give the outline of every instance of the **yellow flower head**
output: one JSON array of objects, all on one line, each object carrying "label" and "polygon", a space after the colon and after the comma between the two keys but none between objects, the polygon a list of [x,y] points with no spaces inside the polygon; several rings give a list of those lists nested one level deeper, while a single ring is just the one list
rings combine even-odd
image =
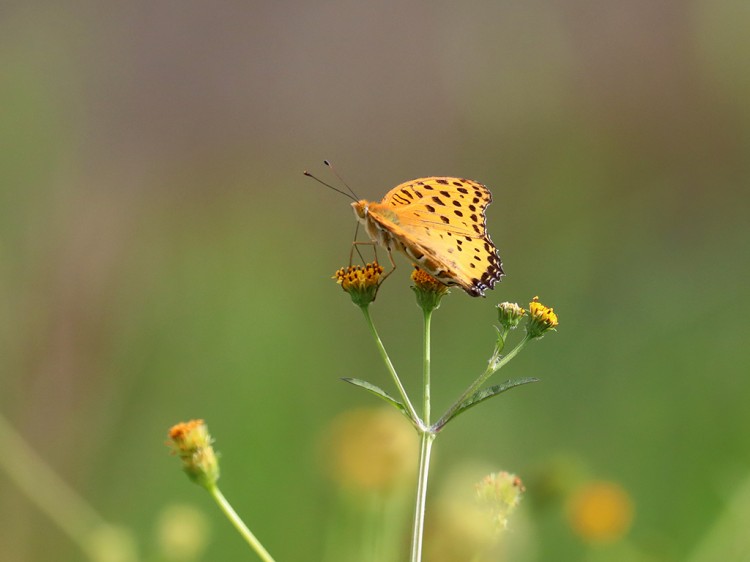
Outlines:
[{"label": "yellow flower head", "polygon": [[337,282],[351,297],[353,302],[360,307],[369,305],[374,300],[378,290],[383,269],[377,262],[369,263],[364,266],[350,266],[337,270],[333,277]]},{"label": "yellow flower head", "polygon": [[546,306],[539,302],[539,298],[535,296],[529,306],[529,320],[527,324],[527,331],[532,338],[538,338],[543,336],[543,334],[550,330],[554,330],[558,325],[558,318],[552,308]]},{"label": "yellow flower head", "polygon": [[169,430],[167,445],[172,448],[172,452],[181,458],[184,470],[192,480],[206,488],[210,488],[214,486],[219,477],[219,467],[217,457],[212,446],[212,439],[203,420],[190,420],[192,421],[178,423]]},{"label": "yellow flower head", "polygon": [[405,485],[411,483],[417,468],[417,455],[418,447],[417,436],[411,427],[404,419],[402,415],[391,409],[373,408],[365,408],[343,412],[333,420],[325,436],[323,457],[333,479],[349,492],[376,492],[384,494],[403,490]]},{"label": "yellow flower head", "polygon": [[448,294],[449,290],[447,286],[436,279],[425,271],[416,266],[412,273],[411,278],[414,283],[413,289],[417,297],[417,303],[425,311],[430,312],[438,308],[441,300],[444,295]]},{"label": "yellow flower head", "polygon": [[601,481],[587,483],[572,495],[569,502],[567,512],[569,523],[575,532],[582,538],[590,542],[604,543],[616,541],[626,534],[632,523],[634,509],[632,500],[627,492],[617,483]]}]

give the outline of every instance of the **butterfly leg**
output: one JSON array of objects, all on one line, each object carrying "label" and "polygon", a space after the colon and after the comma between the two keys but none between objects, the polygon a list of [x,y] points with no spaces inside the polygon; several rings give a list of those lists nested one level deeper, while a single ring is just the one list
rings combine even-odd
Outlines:
[{"label": "butterfly leg", "polygon": [[[351,266],[355,250],[364,264],[366,261],[359,251],[359,246],[372,246],[374,253],[374,262],[379,263],[377,252],[378,244],[373,241],[352,241],[349,260],[349,265]],[[391,265],[391,269],[381,277],[381,283],[396,270],[396,265],[390,250],[387,250],[387,254]]]},{"label": "butterfly leg", "polygon": [[388,257],[392,268],[386,274],[382,276],[381,281],[381,283],[396,270],[396,266],[395,262],[392,256],[392,252],[389,250],[387,250]]},{"label": "butterfly leg", "polygon": [[359,250],[359,246],[363,245],[372,246],[374,250],[375,254],[375,260],[377,263],[377,243],[370,241],[356,241],[356,240],[352,242],[350,251],[349,262],[350,267],[353,262],[353,255],[355,251],[356,251],[363,264],[367,262]]}]

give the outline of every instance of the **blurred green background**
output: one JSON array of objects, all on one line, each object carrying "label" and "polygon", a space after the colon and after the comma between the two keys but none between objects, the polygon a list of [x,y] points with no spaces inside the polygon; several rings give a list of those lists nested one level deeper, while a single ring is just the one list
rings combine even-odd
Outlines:
[{"label": "blurred green background", "polygon": [[[222,488],[278,561],[323,560],[329,523],[341,510],[337,486],[326,476],[320,439],[335,416],[352,408],[378,406],[374,397],[338,381],[341,376],[357,376],[391,388],[360,314],[329,277],[347,262],[354,222],[348,200],[301,176],[305,168],[329,180],[321,159],[330,158],[361,197],[377,199],[397,183],[423,175],[451,175],[476,179],[494,191],[487,223],[508,275],[484,300],[453,291],[434,319],[434,409],[444,409],[483,368],[493,343],[494,304],[506,300],[524,303],[537,294],[560,315],[560,330],[526,349],[498,378],[539,376],[544,382],[516,390],[460,417],[435,444],[431,499],[467,461],[519,473],[528,488],[515,533],[526,538],[514,560],[742,560],[750,556],[711,552],[711,537],[726,531],[729,512],[750,513],[738,492],[750,474],[750,361],[747,354],[750,137],[750,5],[743,1],[569,2],[189,2],[3,2],[0,13],[0,413],[45,461],[109,522],[132,531],[141,560],[160,560],[156,524],[165,508],[183,502],[203,512],[210,530],[202,560],[254,559],[205,494],[188,482],[163,444],[170,425],[195,416],[206,419],[222,455]],[[81,550],[0,470],[0,541],[3,561],[84,560]],[[409,390],[418,391],[420,315],[408,286],[409,264],[397,255],[398,268],[379,294],[372,314]],[[593,546],[571,529],[564,506],[570,488],[589,479],[617,482],[636,507],[632,527],[614,544]],[[15,457],[6,442],[0,454]]]}]

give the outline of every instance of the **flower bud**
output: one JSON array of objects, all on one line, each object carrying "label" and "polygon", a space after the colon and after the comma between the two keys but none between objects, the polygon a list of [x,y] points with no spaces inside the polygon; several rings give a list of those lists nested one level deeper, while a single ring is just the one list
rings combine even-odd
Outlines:
[{"label": "flower bud", "polygon": [[188,422],[182,422],[172,427],[169,432],[169,440],[167,444],[172,448],[173,453],[181,458],[184,470],[193,481],[207,489],[214,487],[219,477],[219,466],[217,456],[212,446],[212,439],[203,420],[192,420]]},{"label": "flower bud", "polygon": [[519,306],[517,303],[504,302],[497,305],[499,322],[507,330],[514,329],[519,323],[522,317],[526,314],[526,310]]}]

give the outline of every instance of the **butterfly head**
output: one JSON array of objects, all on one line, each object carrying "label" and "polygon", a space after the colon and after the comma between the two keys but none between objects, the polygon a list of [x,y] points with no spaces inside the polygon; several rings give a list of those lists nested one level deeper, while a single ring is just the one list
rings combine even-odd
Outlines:
[{"label": "butterfly head", "polygon": [[369,203],[365,200],[361,200],[351,203],[355,216],[360,222],[365,223],[366,219],[369,212]]}]

